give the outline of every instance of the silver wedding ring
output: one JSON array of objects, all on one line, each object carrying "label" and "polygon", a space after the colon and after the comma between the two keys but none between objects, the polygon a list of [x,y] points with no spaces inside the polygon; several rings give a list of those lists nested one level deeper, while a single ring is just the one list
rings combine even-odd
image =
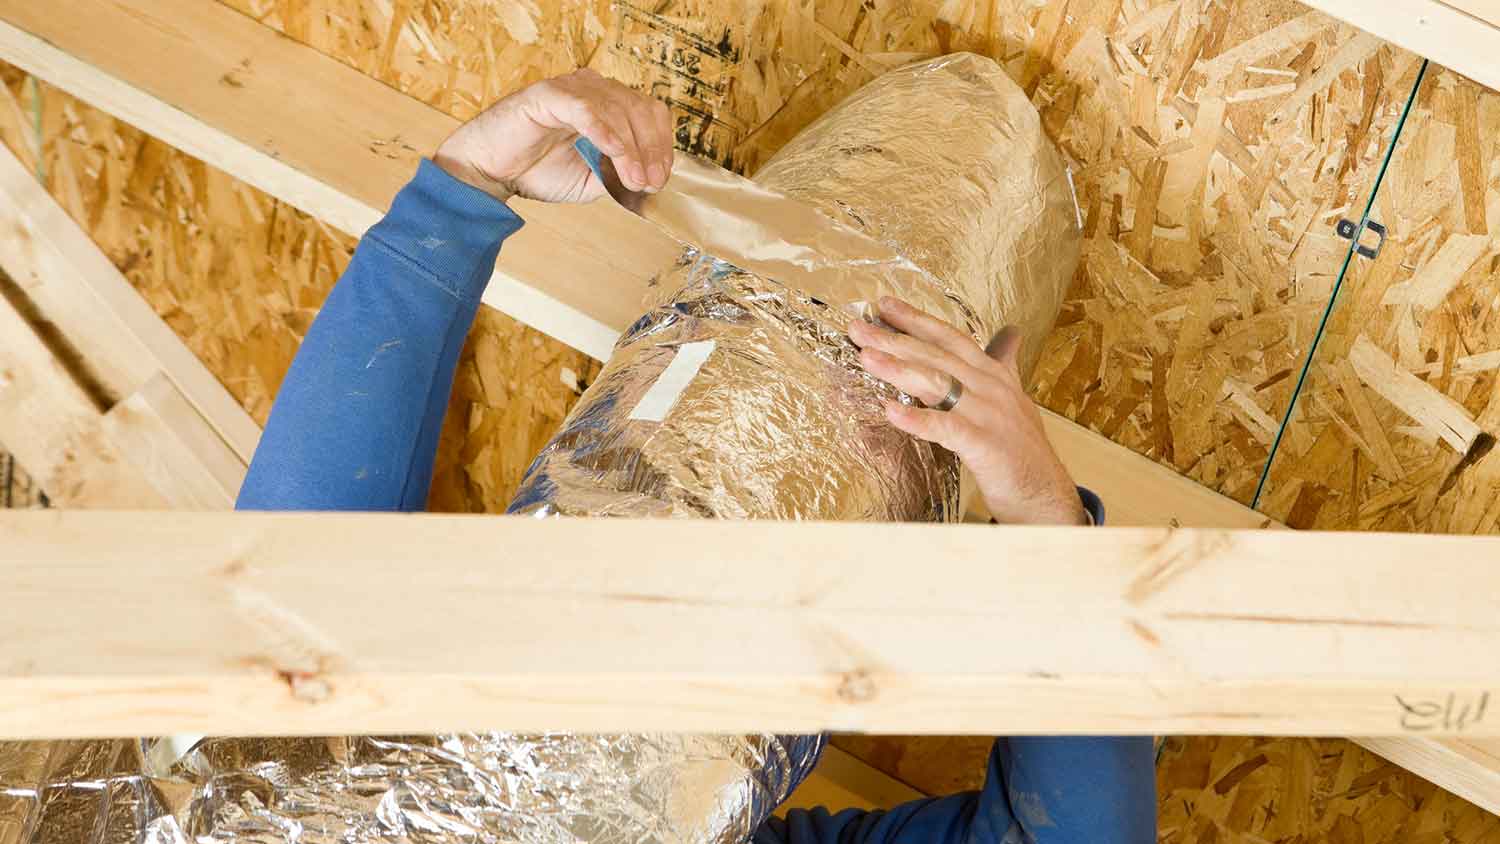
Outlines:
[{"label": "silver wedding ring", "polygon": [[958,379],[950,376],[950,385],[947,393],[941,401],[935,405],[930,409],[941,411],[950,411],[957,405],[963,393],[963,385]]}]

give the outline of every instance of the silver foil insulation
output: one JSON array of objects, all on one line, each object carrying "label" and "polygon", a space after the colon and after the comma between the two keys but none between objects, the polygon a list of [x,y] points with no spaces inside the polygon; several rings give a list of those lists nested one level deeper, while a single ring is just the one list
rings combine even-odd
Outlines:
[{"label": "silver foil insulation", "polygon": [[671,735],[521,735],[492,733],[389,738],[205,739],[180,758],[165,741],[113,740],[0,743],[0,844],[202,844],[207,841],[267,844],[359,844],[363,842],[523,842],[618,844],[649,842],[725,842],[742,840],[790,791],[816,757],[821,739]]},{"label": "silver foil insulation", "polygon": [[895,294],[986,341],[1008,323],[1024,331],[1023,366],[1028,373],[1055,319],[1077,262],[1082,233],[1066,164],[1043,132],[1036,109],[994,61],[961,53],[905,67],[869,83],[795,137],[750,182],[699,161],[680,160],[665,191],[626,199],[626,204],[685,244],[682,259],[655,278],[653,307],[619,340],[614,355],[528,472],[510,512],[536,515],[949,521],[958,519],[958,466],[951,454],[893,429],[884,419],[881,398],[909,399],[863,372],[846,331],[850,319],[875,318],[879,296]]},{"label": "silver foil insulation", "polygon": [[[879,295],[898,295],[985,340],[1008,322],[1024,327],[1028,370],[1057,313],[1077,260],[1080,237],[1067,171],[1023,93],[989,59],[961,54],[912,65],[872,81],[794,139],[751,182],[682,157],[666,192],[629,203],[684,243],[682,259],[657,277],[648,311],[620,340],[614,356],[529,471],[511,512],[544,515],[901,520],[956,520],[958,468],[951,455],[898,433],[884,422],[879,398],[908,399],[864,374],[844,330],[851,318],[873,318]],[[202,740],[185,753],[165,739],[0,743],[0,844],[212,843],[361,844],[365,842],[743,842],[816,762],[821,737],[770,736],[463,734],[420,737]]]}]

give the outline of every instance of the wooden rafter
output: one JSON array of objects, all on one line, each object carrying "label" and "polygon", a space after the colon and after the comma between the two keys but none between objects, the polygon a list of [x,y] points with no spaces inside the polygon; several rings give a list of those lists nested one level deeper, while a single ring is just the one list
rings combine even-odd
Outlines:
[{"label": "wooden rafter", "polygon": [[65,361],[15,305],[0,295],[0,436],[59,504],[75,507],[229,509],[259,436],[259,427],[142,298],[111,262],[9,151],[0,147],[0,263],[34,311],[59,331],[75,360]]},{"label": "wooden rafter", "polygon": [[1500,65],[1495,58],[1500,52],[1500,6],[1490,0],[1334,0],[1302,0],[1308,5],[1351,24],[1389,42],[1457,71],[1490,88],[1500,89]]},{"label": "wooden rafter", "polygon": [[1500,538],[1289,532],[627,520],[537,520],[515,517],[369,514],[180,514],[157,520],[130,513],[21,511],[0,515],[0,559],[13,600],[0,623],[0,733],[15,737],[128,736],[187,731],[215,734],[310,734],[477,729],[599,731],[868,731],[872,732],[1345,734],[1399,736],[1500,736],[1492,647],[1498,630],[1492,597],[1500,592]]},{"label": "wooden rafter", "polygon": [[[372,223],[411,168],[414,157],[443,137],[453,120],[269,32],[256,24],[235,33],[244,43],[202,40],[238,16],[214,4],[175,3],[174,12],[120,11],[131,4],[79,4],[45,11],[22,0],[0,0],[0,15],[25,27],[0,26],[0,48],[8,59],[347,231],[358,233]],[[540,248],[511,249],[491,291],[492,303],[596,355],[604,354],[615,331],[634,312],[635,296],[598,295],[598,278],[642,280],[660,264],[660,241],[616,216],[593,219],[595,230],[634,233],[618,240],[638,247],[628,254],[572,256],[575,265],[556,269],[556,254]],[[1072,469],[1112,501],[1115,523],[1250,526],[1267,524],[1259,516],[1060,418],[1049,415],[1048,425]],[[1313,0],[1310,4],[1495,85],[1487,67],[1464,56],[1488,58],[1494,54],[1492,34],[1473,25],[1485,16],[1453,12],[1467,3],[1403,0],[1401,9],[1331,0]],[[1368,740],[1370,747],[1491,808],[1500,807],[1500,775],[1493,743]],[[183,32],[193,44],[191,67],[215,73],[223,89],[253,89],[251,105],[209,85],[199,88],[232,104],[221,111],[196,112],[190,89],[197,78],[174,62],[172,73],[181,81],[149,76],[153,63],[140,61],[142,43],[183,55]],[[329,145],[343,136],[308,131],[308,118],[329,115],[334,129],[352,102],[361,114],[349,135],[352,146]],[[548,208],[528,208],[528,237],[556,238],[561,228],[547,225]],[[46,28],[46,39],[75,52],[98,49],[88,60],[109,70],[105,73],[26,33]],[[255,128],[219,124],[236,109],[254,117]],[[308,78],[334,79],[326,89],[313,85],[312,96],[329,91],[331,99],[308,103]],[[266,119],[265,109],[277,107],[296,111],[285,120]],[[295,71],[321,59],[320,73],[308,76]],[[371,115],[394,114],[391,124],[372,125]],[[293,80],[300,96],[276,99]],[[122,29],[137,37],[148,35],[157,40],[133,41],[118,36]],[[576,212],[586,215],[614,213],[602,207]],[[579,277],[591,280],[587,290],[578,290]],[[99,16],[110,8],[119,19]]]},{"label": "wooden rafter", "polygon": [[[79,0],[43,11],[25,0],[0,0],[0,56],[45,80],[354,235],[365,231],[414,171],[418,160],[457,125],[454,119],[219,4],[187,0]],[[638,317],[647,281],[676,257],[678,246],[658,230],[607,202],[564,209],[533,202],[520,204],[528,225],[502,252],[500,267],[484,301],[596,357],[606,358],[615,335]],[[1274,522],[1055,414],[1046,414],[1048,429],[1070,471],[1111,502],[1111,523],[1118,525],[1182,525],[1235,528],[1276,526]],[[171,54],[171,64],[144,58]]]}]

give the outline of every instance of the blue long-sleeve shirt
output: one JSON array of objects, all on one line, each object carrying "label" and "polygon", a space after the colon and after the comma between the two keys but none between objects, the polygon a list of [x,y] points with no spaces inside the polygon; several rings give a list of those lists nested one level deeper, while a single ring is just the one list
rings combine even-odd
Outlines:
[{"label": "blue long-sleeve shirt", "polygon": [[[425,507],[439,435],[459,355],[503,241],[523,222],[504,204],[423,161],[414,180],[398,194],[388,215],[366,234],[306,336],[280,391],[238,499],[238,509],[419,511]],[[1155,840],[1155,801],[1152,750],[1149,738],[1017,738],[996,741],[982,791],[914,801],[888,811],[795,810],[761,825],[754,844],[1149,844]]]}]

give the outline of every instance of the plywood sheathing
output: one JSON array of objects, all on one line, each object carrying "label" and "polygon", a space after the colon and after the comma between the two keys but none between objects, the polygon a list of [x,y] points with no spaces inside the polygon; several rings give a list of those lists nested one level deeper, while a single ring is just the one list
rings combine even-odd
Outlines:
[{"label": "plywood sheathing", "polygon": [[[1293,3],[994,3],[806,3],[660,4],[619,14],[606,3],[339,2],[335,0],[236,1],[232,5],[453,114],[466,117],[500,92],[582,63],[605,67],[675,101],[679,143],[749,173],[795,132],[881,68],[933,53],[966,48],[998,57],[1032,90],[1055,136],[1080,163],[1079,179],[1093,239],[1061,328],[1049,343],[1050,376],[1040,384],[1047,404],[1174,465],[1185,454],[1190,470],[1241,496],[1264,445],[1264,429],[1284,402],[1286,374],[1308,339],[1311,315],[1337,269],[1328,258],[1341,247],[1326,234],[1337,212],[1358,201],[1413,64],[1407,55],[1358,43],[1352,30],[1308,17]],[[226,223],[212,206],[151,176],[149,203],[119,191],[111,204],[87,199],[89,182],[49,175],[55,194],[77,196],[85,218],[155,221],[131,243],[116,233],[117,261],[143,255],[161,233],[177,244],[220,230],[218,276],[185,272],[174,287],[166,275],[132,278],[260,420],[315,304],[347,258],[349,244],[306,218],[120,126],[89,136],[103,117],[75,103],[65,126],[75,147],[127,150],[124,167],[67,167],[90,174],[95,189],[123,176],[128,190],[137,165],[171,174],[178,185],[228,184],[244,212]],[[509,466],[523,465],[553,426],[524,411],[504,419],[496,409],[523,406],[535,390],[590,372],[552,357],[550,343],[491,313],[490,344],[470,339],[449,420],[433,503],[450,510],[503,504]],[[1223,120],[1216,129],[1198,116],[1209,60],[1225,55],[1247,57],[1222,80]],[[30,110],[23,83],[12,78],[3,131],[12,148]],[[1224,391],[1203,385],[1250,358],[1257,374]],[[1157,208],[1150,234],[1132,225],[1144,202]],[[281,280],[279,265],[295,256],[304,281]],[[1297,114],[1270,127],[1263,118],[1295,100]],[[194,265],[176,251],[172,271]],[[521,355],[527,343],[542,349],[537,359]],[[1197,456],[1202,427],[1213,442]]]},{"label": "plywood sheathing", "polygon": [[747,173],[816,116],[883,69],[923,56],[967,49],[995,57],[1031,94],[1049,134],[1077,165],[1076,180],[1088,237],[1083,261],[1056,331],[1046,339],[1034,391],[1045,405],[1242,501],[1249,502],[1291,395],[1293,383],[1341,263],[1344,244],[1331,233],[1335,221],[1361,207],[1419,61],[1294,2],[1062,2],[926,3],[831,0],[814,4],[686,0],[661,5],[655,15],[635,6],[617,6],[615,42],[599,54],[601,70],[670,99],[678,110],[679,138]]},{"label": "plywood sheathing", "polygon": [[1434,65],[1423,83],[1371,216],[1390,229],[1385,247],[1376,260],[1357,259],[1352,266],[1289,431],[1295,443],[1274,461],[1262,509],[1296,527],[1461,533],[1493,532],[1500,517],[1500,458],[1490,450],[1500,427],[1500,322],[1495,285],[1500,193],[1496,193],[1496,133],[1500,128],[1500,95]]},{"label": "plywood sheathing", "polygon": [[924,56],[965,49],[995,57],[1033,96],[1050,134],[1074,161],[1089,243],[1058,329],[1047,339],[1035,386],[1044,404],[1241,501],[1249,501],[1343,255],[1332,225],[1361,207],[1418,61],[1290,0],[1108,0],[1097,2],[849,0],[677,0],[655,3],[594,0],[492,4],[453,0],[377,4],[363,0],[228,0],[237,8],[454,115],[467,117],[500,92],[583,63],[672,103],[679,146],[750,174],[791,136],[881,70]]},{"label": "plywood sheathing", "polygon": [[[49,190],[256,420],[264,425],[275,393],[309,324],[352,253],[353,240],[69,96],[6,67],[0,89],[0,137],[34,171],[41,173]],[[527,464],[550,435],[596,369],[591,359],[486,308],[462,355],[441,447],[430,506],[443,511],[498,511],[507,504]]]},{"label": "plywood sheathing", "polygon": [[1208,738],[1167,738],[1157,768],[1159,843],[1164,844],[1195,842],[1330,842],[1334,844],[1446,844],[1497,844],[1500,840],[1500,819],[1343,739],[1274,739],[1235,737]]}]

